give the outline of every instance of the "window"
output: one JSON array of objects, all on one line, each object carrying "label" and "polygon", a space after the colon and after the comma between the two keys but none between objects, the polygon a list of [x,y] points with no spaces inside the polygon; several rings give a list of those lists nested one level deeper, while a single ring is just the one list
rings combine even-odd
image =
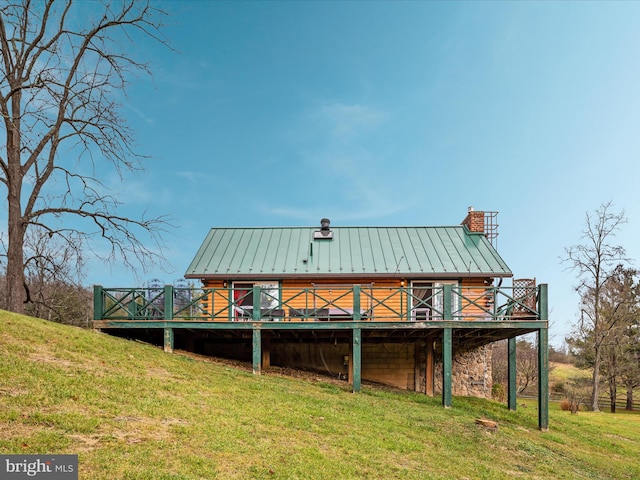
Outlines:
[{"label": "window", "polygon": [[[442,320],[444,307],[443,302],[443,285],[448,284],[455,286],[459,285],[457,281],[444,280],[432,282],[416,281],[412,282],[411,299],[412,310],[410,319],[414,321],[437,320]],[[454,293],[451,300],[451,311],[454,316],[458,309],[459,301],[459,297]]]},{"label": "window", "polygon": [[431,316],[432,306],[432,299],[433,291],[431,282],[413,282],[411,294],[412,294],[411,301],[412,307],[410,320],[419,321],[429,320]]}]

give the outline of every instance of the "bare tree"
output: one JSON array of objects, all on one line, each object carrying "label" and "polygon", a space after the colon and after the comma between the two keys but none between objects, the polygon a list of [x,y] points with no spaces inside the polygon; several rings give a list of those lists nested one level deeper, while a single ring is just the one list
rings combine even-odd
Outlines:
[{"label": "bare tree", "polygon": [[508,381],[508,361],[507,340],[495,342],[492,346],[492,383],[495,385],[502,385],[505,389]]},{"label": "bare tree", "polygon": [[583,243],[565,248],[566,257],[562,259],[573,270],[577,272],[579,282],[576,289],[580,294],[582,302],[581,315],[573,340],[581,340],[586,343],[586,348],[592,349],[593,361],[592,392],[590,401],[593,411],[599,411],[598,403],[600,382],[600,370],[602,359],[602,347],[613,327],[603,315],[601,306],[604,286],[619,264],[627,261],[625,257],[626,251],[622,246],[611,243],[619,227],[627,221],[624,212],[617,213],[611,212],[612,204],[608,202],[600,206],[594,215],[587,212],[585,226],[582,237]]},{"label": "bare tree", "polygon": [[626,389],[626,397],[625,410],[633,410],[634,406],[633,395],[636,388],[640,387],[640,323],[637,318],[635,324],[630,327],[627,332],[629,341],[625,359],[626,361],[622,369],[622,382]]},{"label": "bare tree", "polygon": [[[532,389],[537,388],[538,358],[536,345],[524,338],[516,341],[516,374],[517,394],[523,393],[528,389]],[[508,381],[508,345],[506,340],[493,343],[492,360],[492,377],[494,384],[506,385]]]},{"label": "bare tree", "polygon": [[530,387],[535,387],[537,391],[538,366],[537,347],[536,345],[525,340],[521,340],[517,342],[516,352],[517,360],[517,373],[518,393],[524,392]]},{"label": "bare tree", "polygon": [[[36,227],[26,232],[24,245],[25,263],[25,279],[28,286],[24,312],[31,316],[48,320],[77,326],[88,327],[92,314],[93,292],[82,285],[84,265],[81,241],[74,235],[61,239],[56,237],[50,238],[48,233]],[[5,291],[0,289],[0,304],[6,304]],[[0,282],[5,280],[4,275],[0,275]]]},{"label": "bare tree", "polygon": [[579,411],[581,403],[586,405],[585,400],[589,395],[589,378],[574,377],[567,379],[567,384],[565,394],[565,398],[568,404],[568,407],[572,414],[577,414]]},{"label": "bare tree", "polygon": [[0,6],[0,111],[4,128],[0,129],[0,144],[6,146],[0,152],[0,180],[7,190],[7,235],[6,292],[8,310],[23,312],[27,296],[25,270],[30,260],[25,257],[25,240],[28,230],[36,227],[52,238],[56,237],[67,243],[80,239],[88,244],[96,237],[103,239],[110,247],[104,257],[108,262],[120,257],[128,266],[146,265],[161,256],[161,233],[167,225],[167,218],[132,218],[118,214],[119,202],[108,191],[96,172],[98,165],[109,164],[121,175],[139,169],[142,156],[132,150],[132,132],[119,114],[123,93],[132,74],[149,72],[147,65],[133,57],[131,44],[147,37],[166,45],[160,33],[162,13],[143,0],[123,0],[102,4],[49,0],[33,3],[29,0],[14,0]]},{"label": "bare tree", "polygon": [[601,302],[601,315],[603,319],[603,324],[609,327],[609,333],[606,340],[602,344],[604,373],[609,387],[610,409],[613,414],[616,410],[617,388],[625,372],[629,371],[627,367],[631,359],[629,354],[636,339],[630,334],[638,312],[638,301],[640,294],[640,287],[635,281],[636,272],[632,269],[626,269],[619,265],[603,286],[603,294]]},{"label": "bare tree", "polygon": [[26,235],[24,244],[26,285],[28,285],[25,312],[32,316],[57,322],[87,327],[87,320],[91,317],[92,293],[80,284],[83,278],[84,262],[82,254],[82,240],[75,235],[70,235],[65,238],[50,237],[45,230],[36,227],[29,230]]}]

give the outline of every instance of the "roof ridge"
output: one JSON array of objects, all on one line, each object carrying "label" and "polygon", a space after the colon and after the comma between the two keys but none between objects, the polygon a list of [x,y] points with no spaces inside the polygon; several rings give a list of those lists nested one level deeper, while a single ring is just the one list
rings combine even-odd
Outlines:
[{"label": "roof ridge", "polygon": [[[465,228],[465,225],[402,225],[392,226],[388,225],[384,226],[380,225],[343,225],[341,226],[331,226],[331,229],[358,228],[394,229],[409,228]],[[319,229],[319,226],[217,226],[210,229],[252,229],[256,230],[261,229]]]}]

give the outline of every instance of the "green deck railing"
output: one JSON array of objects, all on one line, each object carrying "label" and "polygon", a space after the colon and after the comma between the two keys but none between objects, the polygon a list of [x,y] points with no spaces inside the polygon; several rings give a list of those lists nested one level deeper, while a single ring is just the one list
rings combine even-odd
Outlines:
[{"label": "green deck railing", "polygon": [[429,288],[381,287],[370,285],[327,286],[317,285],[307,288],[281,288],[254,286],[250,288],[179,288],[168,285],[163,288],[114,288],[94,287],[94,320],[173,321],[209,321],[226,322],[249,321],[434,321],[442,320],[473,321],[539,320],[547,300],[547,285],[543,284],[526,289],[509,287],[474,287],[445,284]]}]

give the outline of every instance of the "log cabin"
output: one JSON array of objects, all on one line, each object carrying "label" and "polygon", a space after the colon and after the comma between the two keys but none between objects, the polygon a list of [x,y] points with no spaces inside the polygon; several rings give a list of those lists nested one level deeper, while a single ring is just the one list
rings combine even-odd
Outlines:
[{"label": "log cabin", "polygon": [[199,353],[250,361],[256,375],[273,365],[309,370],[346,380],[357,393],[363,380],[440,396],[444,407],[451,407],[453,396],[491,397],[491,344],[506,338],[509,344],[508,409],[516,409],[515,362],[516,337],[533,332],[538,335],[539,387],[539,428],[548,428],[548,327],[547,286],[529,278],[516,279],[496,248],[497,212],[476,211],[471,206],[461,224],[449,226],[371,227],[334,226],[324,217],[316,227],[211,228],[184,275],[191,285],[148,288],[94,288],[94,327],[111,333],[147,339],[162,344],[167,352],[177,348]]}]

